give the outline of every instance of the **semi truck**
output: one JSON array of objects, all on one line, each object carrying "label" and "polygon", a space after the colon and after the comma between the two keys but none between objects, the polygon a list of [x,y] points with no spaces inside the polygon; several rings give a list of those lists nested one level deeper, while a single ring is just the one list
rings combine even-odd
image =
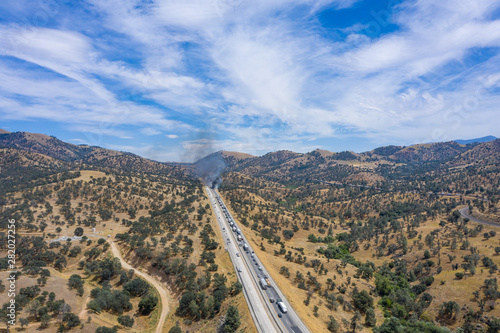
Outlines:
[{"label": "semi truck", "polygon": [[264,278],[260,278],[260,284],[263,290],[266,290],[268,286]]}]

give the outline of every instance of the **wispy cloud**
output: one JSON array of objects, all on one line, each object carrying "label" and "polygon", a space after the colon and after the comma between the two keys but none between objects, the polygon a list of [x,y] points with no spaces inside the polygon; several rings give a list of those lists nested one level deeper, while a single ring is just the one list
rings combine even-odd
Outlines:
[{"label": "wispy cloud", "polygon": [[[13,19],[0,17],[0,118],[5,121],[43,119],[86,133],[104,145],[107,135],[126,140],[133,137],[134,143],[113,144],[152,156],[154,150],[169,149],[168,158],[181,157],[183,149],[204,148],[246,151],[253,154],[283,148],[301,151],[329,140],[363,140],[370,146],[389,143],[400,144],[457,138],[462,130],[470,136],[488,134],[500,135],[495,119],[500,101],[497,93],[500,80],[500,20],[492,13],[498,13],[500,4],[493,0],[404,1],[382,13],[354,20],[351,26],[338,26],[324,18],[329,12],[343,10],[346,15],[353,15],[366,4],[352,0],[326,0],[313,2],[308,0],[259,0],[248,2],[237,0],[163,0],[144,2],[133,0],[88,0],[77,5],[66,4],[47,14],[50,20],[41,25],[29,20],[21,23],[23,15],[29,18],[44,8],[33,8],[25,0],[11,6],[0,5]],[[376,35],[367,33],[370,21],[382,26],[393,25],[393,30]],[[193,138],[173,146],[154,141],[160,133],[164,139]],[[218,139],[198,137],[196,133],[208,126],[218,133]],[[340,34],[324,33],[336,29]]]}]

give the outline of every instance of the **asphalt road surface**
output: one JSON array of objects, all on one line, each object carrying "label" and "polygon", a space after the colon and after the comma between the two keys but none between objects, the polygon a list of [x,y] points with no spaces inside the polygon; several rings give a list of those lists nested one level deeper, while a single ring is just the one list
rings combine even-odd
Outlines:
[{"label": "asphalt road surface", "polygon": [[[216,191],[206,186],[206,189],[212,206],[216,215],[225,242],[225,246],[231,257],[233,264],[244,289],[246,299],[255,323],[259,332],[304,333],[310,332],[295,312],[267,272],[231,215],[224,203]],[[277,304],[281,301],[282,308]]]},{"label": "asphalt road surface", "polygon": [[465,207],[459,210],[460,214],[461,212],[462,217],[467,218],[471,221],[478,223],[487,225],[492,226],[500,227],[500,224],[486,221],[479,219],[473,216],[468,213],[468,207]]}]

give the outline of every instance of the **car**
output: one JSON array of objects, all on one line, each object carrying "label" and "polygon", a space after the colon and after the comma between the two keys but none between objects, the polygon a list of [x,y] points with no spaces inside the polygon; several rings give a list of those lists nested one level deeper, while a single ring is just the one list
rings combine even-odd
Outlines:
[{"label": "car", "polygon": [[237,267],[237,271],[239,272],[243,272],[242,271],[240,267]]},{"label": "car", "polygon": [[270,300],[270,303],[274,303],[275,301],[275,299],[273,298],[268,299]]},{"label": "car", "polygon": [[278,313],[278,317],[281,318],[282,318],[282,313]]},{"label": "car", "polygon": [[257,268],[260,270],[262,270],[262,267],[260,266]]},{"label": "car", "polygon": [[255,261],[255,265],[258,265],[257,261],[256,263]]}]

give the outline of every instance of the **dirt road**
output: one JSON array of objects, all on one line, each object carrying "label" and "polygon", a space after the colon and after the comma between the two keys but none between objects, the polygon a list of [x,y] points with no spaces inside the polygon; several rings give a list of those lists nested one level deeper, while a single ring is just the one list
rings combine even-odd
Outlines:
[{"label": "dirt road", "polygon": [[157,281],[151,276],[138,270],[137,268],[130,265],[122,258],[120,251],[113,241],[110,241],[111,248],[113,255],[119,259],[124,269],[134,269],[136,274],[144,279],[156,288],[160,296],[162,309],[159,321],[155,333],[161,333],[163,328],[164,323],[167,315],[169,311],[169,296],[165,288]]}]

